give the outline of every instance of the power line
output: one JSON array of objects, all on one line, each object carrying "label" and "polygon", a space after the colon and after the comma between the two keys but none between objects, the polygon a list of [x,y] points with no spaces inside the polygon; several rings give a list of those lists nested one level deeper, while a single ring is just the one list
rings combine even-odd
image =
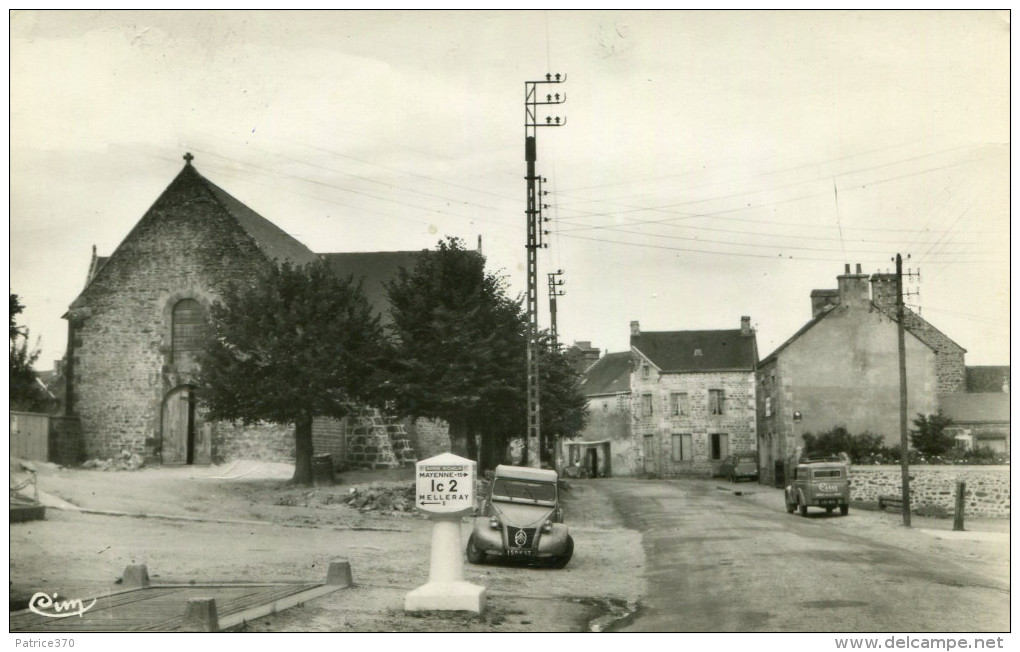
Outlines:
[{"label": "power line", "polygon": [[[785,256],[781,253],[775,256],[763,254],[758,254],[676,247],[661,245],[598,238],[562,233],[562,237],[603,243],[654,249],[704,254],[780,260],[801,260],[825,262],[843,262],[838,258],[823,258],[804,256]],[[962,259],[953,261],[942,261],[938,265],[959,264],[973,264],[987,259]],[[880,260],[860,261],[881,264],[885,259]]]},{"label": "power line", "polygon": [[[816,182],[818,180],[814,179],[791,183],[766,189],[746,191],[713,197],[672,203],[653,207],[632,206],[627,204],[616,204],[623,206],[629,206],[628,210],[598,213],[579,211],[585,214],[568,219],[582,219],[586,217],[616,217],[623,214],[646,212],[661,212],[677,216],[656,220],[638,220],[631,224],[668,222],[696,217],[716,216],[720,214],[778,205],[823,196],[828,193],[817,192],[774,202],[769,202],[712,212],[695,214],[670,211],[666,209],[738,198]],[[857,189],[886,183],[968,164],[992,155],[954,162],[946,165],[879,179],[844,187]],[[860,169],[839,175],[844,176],[925,158],[937,155],[933,154],[887,164]],[[610,200],[587,200],[593,203],[613,204]],[[591,225],[579,228],[597,229],[601,227]],[[574,210],[567,205],[560,205],[567,210]],[[790,226],[812,226],[794,223]]]}]

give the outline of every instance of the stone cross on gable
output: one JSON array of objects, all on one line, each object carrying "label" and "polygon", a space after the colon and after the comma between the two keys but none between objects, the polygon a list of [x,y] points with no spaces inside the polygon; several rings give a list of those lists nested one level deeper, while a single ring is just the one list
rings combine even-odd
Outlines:
[{"label": "stone cross on gable", "polygon": [[186,161],[186,165],[189,166],[191,165],[191,161],[195,158],[194,157],[190,152],[186,152],[186,154],[182,158]]}]

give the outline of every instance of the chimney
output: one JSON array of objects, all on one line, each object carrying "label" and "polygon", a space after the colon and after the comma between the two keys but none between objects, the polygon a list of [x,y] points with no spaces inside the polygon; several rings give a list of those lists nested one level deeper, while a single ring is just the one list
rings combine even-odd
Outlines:
[{"label": "chimney", "polygon": [[870,299],[868,276],[861,273],[861,267],[858,263],[856,267],[857,274],[850,274],[850,264],[845,264],[845,273],[837,278],[839,290],[839,304],[847,307],[851,306],[860,307],[865,306],[869,303]]},{"label": "chimney", "polygon": [[812,318],[816,316],[828,307],[838,305],[839,301],[839,289],[814,289],[810,294],[812,310]]},{"label": "chimney", "polygon": [[740,328],[742,336],[749,336],[753,334],[750,323],[750,316],[742,316],[741,319],[741,328]]},{"label": "chimney", "polygon": [[639,321],[630,321],[630,329],[632,337],[636,336],[640,336],[641,332],[640,331]]},{"label": "chimney", "polygon": [[896,275],[893,273],[877,273],[872,275],[870,279],[872,302],[879,308],[884,310],[895,308],[897,302],[896,281]]}]

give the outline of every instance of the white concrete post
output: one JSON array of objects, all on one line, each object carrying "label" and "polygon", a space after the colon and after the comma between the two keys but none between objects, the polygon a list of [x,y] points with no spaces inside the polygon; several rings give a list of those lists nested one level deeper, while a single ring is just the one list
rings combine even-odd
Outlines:
[{"label": "white concrete post", "polygon": [[473,514],[475,506],[474,494],[475,462],[447,453],[416,463],[416,505],[434,521],[431,541],[429,579],[426,584],[405,595],[405,611],[444,610],[482,612],[485,606],[486,588],[463,581],[463,545],[461,541],[461,518]]}]

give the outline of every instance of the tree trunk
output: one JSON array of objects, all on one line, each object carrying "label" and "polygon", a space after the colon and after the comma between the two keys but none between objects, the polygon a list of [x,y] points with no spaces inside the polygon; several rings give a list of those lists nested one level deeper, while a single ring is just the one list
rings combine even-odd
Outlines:
[{"label": "tree trunk", "polygon": [[313,453],[312,430],[312,415],[301,415],[295,423],[295,466],[294,475],[292,479],[295,484],[309,485],[313,483],[311,464]]},{"label": "tree trunk", "polygon": [[466,424],[461,420],[454,419],[448,422],[448,430],[450,441],[451,453],[463,457],[467,457],[467,431]]},{"label": "tree trunk", "polygon": [[468,427],[467,429],[466,444],[466,450],[464,456],[468,459],[478,461],[478,450],[476,434],[473,427]]}]

